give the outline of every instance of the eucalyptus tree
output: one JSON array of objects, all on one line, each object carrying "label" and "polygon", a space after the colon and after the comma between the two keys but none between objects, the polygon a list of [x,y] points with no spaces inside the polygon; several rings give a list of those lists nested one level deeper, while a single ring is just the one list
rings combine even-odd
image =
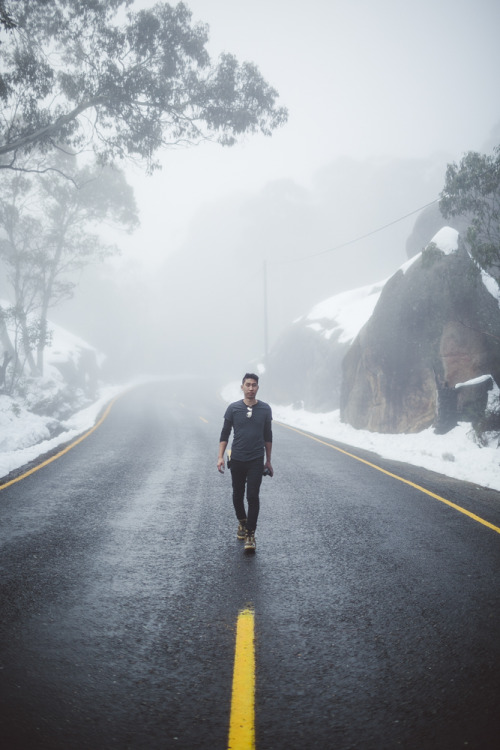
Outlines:
[{"label": "eucalyptus tree", "polygon": [[500,146],[496,146],[492,156],[469,151],[458,164],[454,163],[448,165],[444,187],[440,197],[440,209],[445,218],[460,215],[465,217],[470,224],[463,240],[471,255],[482,269],[487,270],[500,284]]},{"label": "eucalyptus tree", "polygon": [[[4,265],[12,293],[13,303],[10,312],[19,331],[23,354],[28,363],[31,374],[42,374],[44,351],[50,337],[48,326],[48,312],[50,308],[71,297],[77,284],[78,273],[86,266],[117,252],[119,248],[103,239],[102,225],[112,226],[131,231],[138,223],[137,210],[132,190],[120,170],[109,167],[99,168],[88,166],[77,171],[69,166],[67,157],[62,165],[58,159],[58,171],[51,171],[44,175],[34,175],[16,171],[5,174],[0,182],[0,260]],[[74,182],[62,176],[59,172],[72,173]],[[6,348],[15,350],[19,357],[20,345]]]},{"label": "eucalyptus tree", "polygon": [[[454,163],[448,165],[446,175],[445,185],[440,197],[440,210],[446,218],[458,215],[465,217],[469,224],[466,234],[462,241],[479,268],[487,271],[500,285],[500,145],[489,155],[469,151],[458,164]],[[480,445],[488,445],[488,435],[500,436],[500,397],[497,390],[497,395],[490,395],[489,405],[484,414],[473,427]],[[482,333],[499,343],[498,337],[485,325]]]},{"label": "eucalyptus tree", "polygon": [[288,118],[286,109],[278,105],[278,93],[264,79],[254,63],[238,61],[233,54],[224,53],[214,62],[207,51],[208,25],[194,22],[190,9],[182,2],[174,6],[161,1],[149,9],[134,10],[132,0],[3,0],[2,11],[8,25],[0,26],[1,61],[0,118],[0,168],[22,169],[20,158],[36,154],[41,158],[38,169],[47,168],[47,156],[57,148],[74,152],[92,150],[103,163],[127,157],[144,161],[149,172],[158,166],[158,154],[161,148],[195,143],[208,138],[230,146],[243,134],[260,132],[269,135]]}]

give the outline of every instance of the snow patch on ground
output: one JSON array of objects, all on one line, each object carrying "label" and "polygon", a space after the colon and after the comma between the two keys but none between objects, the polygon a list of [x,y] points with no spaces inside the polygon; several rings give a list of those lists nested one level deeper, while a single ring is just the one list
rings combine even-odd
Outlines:
[{"label": "snow patch on ground", "polygon": [[338,343],[348,343],[354,339],[359,331],[371,316],[378,300],[382,289],[386,282],[384,281],[369,285],[351,291],[340,293],[315,305],[305,318],[299,319],[305,321],[309,327],[328,339],[335,333],[339,334]]},{"label": "snow patch on ground", "polygon": [[[292,406],[271,405],[273,410],[273,420],[352,446],[373,452],[384,458],[407,463],[440,473],[444,475],[500,491],[500,450],[493,441],[488,447],[479,447],[473,440],[470,424],[461,424],[445,435],[436,435],[431,428],[419,433],[408,435],[404,434],[390,435],[358,430],[341,422],[339,410],[326,413],[312,413],[302,409],[296,409]],[[222,390],[221,396],[228,403],[243,397],[238,383],[230,383]],[[275,450],[279,450],[278,444]]]},{"label": "snow patch on ground", "polygon": [[50,437],[54,419],[47,417],[37,416],[26,410],[17,406],[12,409],[12,400],[0,395],[0,434],[2,438],[0,442],[0,477],[5,477],[12,471],[16,470],[65,443],[70,442],[86,431],[92,428],[96,421],[99,414],[111,399],[117,396],[124,391],[123,386],[110,386],[102,389],[100,397],[91,405],[83,409],[65,421],[58,423],[58,427],[64,430],[54,437]]},{"label": "snow patch on ground", "polygon": [[433,237],[431,241],[437,248],[446,254],[450,254],[454,252],[458,249],[458,244],[459,232],[449,226],[445,226],[438,231]]}]

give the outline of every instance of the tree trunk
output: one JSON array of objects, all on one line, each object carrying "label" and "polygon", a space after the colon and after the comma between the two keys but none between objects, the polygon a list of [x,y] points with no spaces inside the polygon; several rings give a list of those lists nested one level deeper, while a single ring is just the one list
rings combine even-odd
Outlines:
[{"label": "tree trunk", "polygon": [[8,353],[13,357],[15,356],[15,349],[10,339],[2,309],[0,307],[0,341],[3,347],[4,351]]},{"label": "tree trunk", "polygon": [[0,388],[4,388],[6,379],[6,374],[7,368],[13,357],[8,352],[4,352],[3,361],[1,366],[0,364]]},{"label": "tree trunk", "polygon": [[23,349],[30,371],[31,375],[35,376],[38,374],[38,370],[33,353],[30,346],[29,335],[27,324],[26,316],[23,312],[20,316],[20,322],[21,328]]},{"label": "tree trunk", "polygon": [[[10,392],[16,380],[17,376],[19,376],[21,369],[17,350],[12,343],[7,327],[3,311],[0,307],[0,342],[4,349],[3,376],[3,387],[5,387],[8,392]],[[9,387],[7,388],[5,380],[7,367],[11,360],[13,363],[13,371],[11,381]]]},{"label": "tree trunk", "polygon": [[48,313],[52,297],[53,289],[56,276],[63,250],[63,245],[61,240],[58,244],[51,266],[49,273],[43,288],[42,299],[39,318],[39,335],[37,345],[37,367],[40,375],[43,375],[44,367],[44,354],[47,342],[48,324]]},{"label": "tree trunk", "polygon": [[39,336],[37,344],[37,369],[39,374],[43,376],[44,368],[44,354],[46,343],[48,326],[47,315],[48,305],[46,305],[44,301],[39,321]]}]

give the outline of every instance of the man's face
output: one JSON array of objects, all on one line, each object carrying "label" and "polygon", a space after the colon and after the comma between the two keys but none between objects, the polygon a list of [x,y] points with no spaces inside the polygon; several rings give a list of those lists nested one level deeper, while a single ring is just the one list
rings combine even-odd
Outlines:
[{"label": "man's face", "polygon": [[246,379],[243,383],[241,387],[244,395],[244,398],[251,401],[256,397],[259,387],[258,383],[253,379]]}]

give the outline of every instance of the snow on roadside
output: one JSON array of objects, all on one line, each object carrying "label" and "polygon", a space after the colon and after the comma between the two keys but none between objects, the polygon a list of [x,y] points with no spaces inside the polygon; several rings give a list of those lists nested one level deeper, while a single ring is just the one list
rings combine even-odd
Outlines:
[{"label": "snow on roadside", "polygon": [[[470,425],[462,423],[445,435],[436,435],[431,428],[416,434],[382,434],[356,429],[341,422],[339,410],[326,413],[313,413],[290,406],[271,405],[273,410],[273,420],[352,446],[373,452],[384,458],[412,464],[459,480],[471,482],[480,486],[500,491],[500,449],[493,444],[487,447],[479,447],[472,439]],[[227,403],[243,397],[238,383],[231,383],[222,390],[221,396]]]},{"label": "snow on roadside", "polygon": [[50,418],[35,415],[21,408],[12,409],[12,403],[10,399],[0,399],[0,477],[5,477],[11,472],[22,467],[41,456],[74,439],[93,427],[100,412],[109,401],[125,390],[123,386],[112,386],[102,389],[100,397],[96,402],[77,413],[67,420],[59,424],[65,431],[50,439],[50,423],[54,421]]},{"label": "snow on roadside", "polygon": [[[290,406],[272,405],[274,420],[350,446],[374,452],[382,457],[407,463],[440,473],[444,475],[500,491],[500,449],[492,445],[481,448],[472,440],[470,424],[461,424],[445,435],[436,435],[431,428],[414,435],[390,435],[358,430],[341,422],[338,410],[327,413],[313,413]],[[49,438],[48,418],[37,417],[29,412],[16,414],[0,410],[0,436],[8,435],[8,442],[0,442],[0,477],[4,477],[41,456],[78,437],[93,427],[100,413],[111,400],[132,387],[132,383],[126,386],[111,386],[102,389],[99,400],[60,424],[66,431],[53,438]],[[240,383],[231,383],[221,390],[221,397],[228,403],[242,398]]]}]

